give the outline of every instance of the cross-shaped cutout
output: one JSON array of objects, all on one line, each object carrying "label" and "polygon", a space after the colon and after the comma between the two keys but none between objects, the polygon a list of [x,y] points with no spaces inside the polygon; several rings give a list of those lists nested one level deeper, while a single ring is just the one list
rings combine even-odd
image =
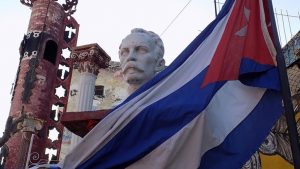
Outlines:
[{"label": "cross-shaped cutout", "polygon": [[59,120],[59,116],[58,115],[60,111],[62,112],[64,107],[59,105],[60,104],[56,104],[54,105],[53,103],[52,108],[52,110],[55,110],[55,113],[53,119],[54,121],[58,121]]},{"label": "cross-shaped cutout", "polygon": [[76,29],[73,29],[72,26],[66,26],[66,27],[65,31],[68,32],[68,38],[71,39],[72,37],[72,33],[76,34]]},{"label": "cross-shaped cutout", "polygon": [[52,149],[46,148],[45,154],[48,154],[48,160],[51,161],[52,157],[52,156],[56,156],[57,152],[57,150],[50,148]]},{"label": "cross-shaped cutout", "polygon": [[59,109],[59,105],[52,105],[52,110],[55,110],[55,114],[54,119],[56,121],[58,121],[58,115]]},{"label": "cross-shaped cutout", "polygon": [[59,65],[58,69],[62,70],[61,77],[59,78],[64,79],[65,79],[65,73],[69,72],[70,68],[64,65],[59,64]]}]

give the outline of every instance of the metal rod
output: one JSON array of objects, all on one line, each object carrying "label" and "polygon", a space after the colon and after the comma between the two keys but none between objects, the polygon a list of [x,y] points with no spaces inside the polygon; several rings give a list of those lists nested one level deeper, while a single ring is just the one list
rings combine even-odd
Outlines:
[{"label": "metal rod", "polygon": [[29,147],[27,155],[26,166],[25,165],[26,168],[24,169],[28,169],[29,166],[30,156],[32,148],[33,141],[34,137],[34,134],[31,134],[30,144]]},{"label": "metal rod", "polygon": [[291,27],[290,22],[289,16],[290,17],[287,10],[286,10],[288,22],[290,31],[291,38],[290,36],[291,39],[293,36]]},{"label": "metal rod", "polygon": [[216,0],[214,0],[215,13],[215,17],[217,17],[217,7]]},{"label": "metal rod", "polygon": [[274,38],[274,43],[277,53],[276,57],[280,78],[282,93],[284,106],[285,114],[287,122],[289,136],[291,145],[291,149],[293,158],[294,166],[295,169],[300,169],[300,150],[298,136],[296,125],[295,116],[293,109],[293,108],[288,80],[285,63],[284,57],[279,42],[276,26],[273,9],[272,1],[268,0],[268,4],[269,12],[272,28],[272,30]]},{"label": "metal rod", "polygon": [[288,43],[286,35],[285,27],[283,15],[282,10],[281,8],[281,14],[279,15],[281,15],[283,27],[284,35],[286,43],[287,44]]},{"label": "metal rod", "polygon": [[[287,16],[292,18],[299,18],[299,16],[295,16],[295,15],[286,15],[286,14],[282,14],[283,16]],[[275,14],[278,14],[278,13],[276,13],[276,10],[275,10]],[[275,8],[276,9],[276,8]]]},{"label": "metal rod", "polygon": [[282,41],[281,38],[279,26],[278,17],[277,18],[278,12],[277,14],[276,9],[275,7],[275,12],[276,16],[275,14],[276,20],[277,24],[278,22],[277,27],[279,38],[279,39],[280,45]]},{"label": "metal rod", "polygon": [[219,12],[221,8],[220,6],[220,2],[221,1],[217,0],[218,8],[218,12]]}]

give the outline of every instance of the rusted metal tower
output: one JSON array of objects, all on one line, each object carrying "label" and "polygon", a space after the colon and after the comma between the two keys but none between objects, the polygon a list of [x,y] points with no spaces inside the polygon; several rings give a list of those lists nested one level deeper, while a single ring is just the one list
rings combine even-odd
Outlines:
[{"label": "rusted metal tower", "polygon": [[[49,163],[55,163],[59,157],[63,128],[59,121],[61,113],[66,110],[66,105],[69,89],[72,63],[69,57],[70,49],[76,46],[79,28],[79,25],[71,15],[75,12],[78,0],[67,0],[64,4],[60,5],[56,0],[20,0],[22,4],[30,7],[32,11],[27,32],[20,46],[20,62],[16,79],[10,112],[10,116],[14,117],[18,117],[21,112],[26,115],[24,122],[19,124],[20,131],[15,134],[5,145],[7,154],[4,165],[6,169],[19,169],[38,164]],[[55,135],[55,132],[58,138],[50,139],[49,135]],[[53,154],[49,162],[50,154]]]}]

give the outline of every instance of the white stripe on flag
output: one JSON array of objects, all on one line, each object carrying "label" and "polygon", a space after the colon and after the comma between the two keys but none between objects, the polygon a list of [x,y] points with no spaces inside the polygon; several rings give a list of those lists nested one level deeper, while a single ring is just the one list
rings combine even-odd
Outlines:
[{"label": "white stripe on flag", "polygon": [[246,86],[238,81],[229,81],[215,95],[206,109],[201,113],[197,117],[178,132],[142,159],[129,166],[128,169],[153,169],[151,168],[160,169],[183,169],[181,168],[190,169],[198,168],[203,154],[207,151],[221,144],[229,133],[237,126],[248,116],[258,103],[266,90],[264,89]]}]

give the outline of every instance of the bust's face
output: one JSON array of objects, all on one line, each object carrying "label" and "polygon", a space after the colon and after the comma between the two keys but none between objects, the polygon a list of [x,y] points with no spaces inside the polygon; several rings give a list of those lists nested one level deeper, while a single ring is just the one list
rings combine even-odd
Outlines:
[{"label": "bust's face", "polygon": [[122,42],[119,51],[119,56],[121,64],[123,77],[125,78],[126,82],[130,85],[135,85],[139,86],[143,84],[152,78],[156,73],[155,69],[157,65],[157,55],[155,51],[155,44],[153,40],[147,34],[139,33],[134,33],[127,36]]}]

